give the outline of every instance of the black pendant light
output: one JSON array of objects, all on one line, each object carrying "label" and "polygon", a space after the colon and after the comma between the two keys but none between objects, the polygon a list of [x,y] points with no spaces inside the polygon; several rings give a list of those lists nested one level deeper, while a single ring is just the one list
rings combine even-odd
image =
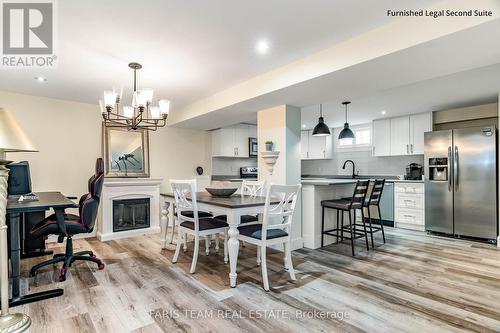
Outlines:
[{"label": "black pendant light", "polygon": [[338,137],[339,140],[346,139],[354,139],[355,137],[354,133],[352,131],[349,127],[349,123],[347,121],[347,106],[352,102],[347,101],[342,103],[344,106],[345,104],[345,111],[346,119],[345,121],[343,130],[340,133]]},{"label": "black pendant light", "polygon": [[312,134],[314,136],[328,136],[331,134],[330,131],[329,127],[324,123],[324,120],[322,112],[322,104],[320,104],[320,116],[318,122],[318,123],[314,128]]}]

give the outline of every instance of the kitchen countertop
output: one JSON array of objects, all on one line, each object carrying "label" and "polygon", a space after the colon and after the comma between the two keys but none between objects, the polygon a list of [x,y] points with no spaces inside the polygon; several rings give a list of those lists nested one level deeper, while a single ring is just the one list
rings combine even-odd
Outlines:
[{"label": "kitchen countertop", "polygon": [[238,175],[212,175],[211,181],[242,181],[243,179],[252,180],[257,180],[257,177],[253,178],[242,178]]},{"label": "kitchen countertop", "polygon": [[312,176],[302,178],[301,181],[303,185],[331,185],[352,184],[356,183],[358,179],[359,180],[374,179],[378,179],[385,178],[387,183],[423,183],[425,180],[403,180],[399,179],[395,176],[374,176],[364,175],[354,179],[343,176],[338,177],[334,176],[323,176],[325,177],[318,176],[310,177]]}]

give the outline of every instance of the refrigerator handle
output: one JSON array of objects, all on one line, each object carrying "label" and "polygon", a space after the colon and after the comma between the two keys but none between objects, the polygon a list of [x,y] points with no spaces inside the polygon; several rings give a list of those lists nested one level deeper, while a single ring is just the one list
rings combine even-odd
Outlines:
[{"label": "refrigerator handle", "polygon": [[459,187],[459,157],[458,148],[459,147],[455,146],[454,157],[454,186],[455,192],[457,192]]},{"label": "refrigerator handle", "polygon": [[447,167],[448,173],[448,191],[451,192],[452,184],[451,167],[452,149],[450,145],[448,148],[448,169]]}]

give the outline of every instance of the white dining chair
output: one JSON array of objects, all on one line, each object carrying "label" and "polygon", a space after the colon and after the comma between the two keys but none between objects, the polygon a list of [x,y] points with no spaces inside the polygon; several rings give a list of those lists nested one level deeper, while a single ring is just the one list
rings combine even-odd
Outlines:
[{"label": "white dining chair", "polygon": [[[246,195],[254,197],[259,196],[263,196],[265,188],[266,181],[257,181],[243,180],[240,190],[240,195]],[[252,224],[259,223],[259,217],[254,215],[242,215],[240,218],[240,224]],[[223,215],[219,215],[214,218],[227,222],[227,216]],[[217,234],[215,237],[215,241],[216,253],[219,249],[219,240]],[[242,241],[242,247],[244,244]]]},{"label": "white dining chair", "polygon": [[176,207],[178,223],[178,238],[175,253],[172,262],[176,264],[183,240],[187,240],[187,235],[194,235],[194,250],[190,273],[195,273],[199,249],[199,242],[201,237],[206,237],[206,239],[213,235],[224,233],[224,262],[228,263],[227,237],[228,225],[223,221],[217,220],[211,217],[201,217],[196,200],[196,180],[170,180],[172,190]]},{"label": "white dining chair", "polygon": [[[288,270],[291,280],[296,280],[291,255],[291,225],[296,204],[301,185],[273,185],[271,184],[267,190],[266,200],[262,223],[257,224],[243,225],[239,227],[239,240],[256,245],[257,249],[258,262],[261,264],[264,289],[269,292],[269,285],[267,271],[266,249],[269,246],[277,244],[284,244],[284,266]],[[270,203],[279,199],[279,203],[275,204]],[[276,224],[269,223],[275,221],[279,222]]]}]

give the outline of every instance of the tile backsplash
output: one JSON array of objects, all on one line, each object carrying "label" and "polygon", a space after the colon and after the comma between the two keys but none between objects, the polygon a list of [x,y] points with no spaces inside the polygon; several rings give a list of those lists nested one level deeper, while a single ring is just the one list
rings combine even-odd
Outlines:
[{"label": "tile backsplash", "polygon": [[349,159],[353,160],[356,166],[356,171],[359,170],[359,174],[368,175],[403,175],[407,165],[413,162],[423,165],[424,161],[423,155],[403,156],[373,157],[371,151],[355,151],[351,152],[334,152],[333,158],[329,160],[302,160],[302,175],[350,175],[352,171],[350,162],[343,171],[342,166],[345,160]]},{"label": "tile backsplash", "polygon": [[216,157],[212,157],[212,175],[239,175],[240,167],[250,167],[257,166],[257,158],[232,158]]}]

